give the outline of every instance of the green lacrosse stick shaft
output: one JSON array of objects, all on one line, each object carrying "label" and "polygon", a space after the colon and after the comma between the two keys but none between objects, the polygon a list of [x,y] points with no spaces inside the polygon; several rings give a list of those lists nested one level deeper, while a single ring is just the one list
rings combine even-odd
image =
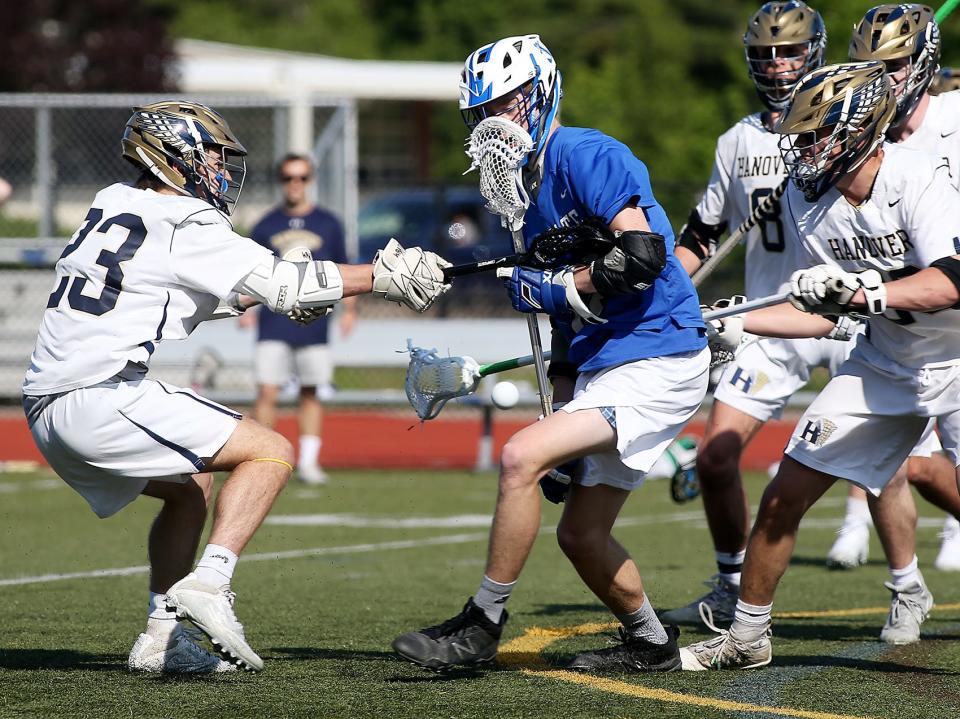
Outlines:
[{"label": "green lacrosse stick shaft", "polygon": [[945,18],[960,4],[960,0],[947,0],[935,13],[935,20],[938,24],[942,23]]},{"label": "green lacrosse stick shaft", "polygon": [[[482,365],[479,367],[478,374],[482,377],[532,365],[536,361],[533,354],[499,361]],[[543,353],[543,361],[551,360],[551,352],[548,351]]]}]

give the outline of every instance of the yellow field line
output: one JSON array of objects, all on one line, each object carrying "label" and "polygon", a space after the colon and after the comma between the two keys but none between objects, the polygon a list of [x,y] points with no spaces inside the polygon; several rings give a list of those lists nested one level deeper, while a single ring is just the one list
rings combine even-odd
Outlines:
[{"label": "yellow field line", "polygon": [[[819,618],[842,617],[857,616],[875,614],[885,614],[889,612],[889,606],[883,607],[874,607],[833,610],[808,611],[786,612],[778,612],[774,614],[774,618]],[[935,605],[932,611],[939,611],[956,610],[960,609],[960,603]]]},{"label": "yellow field line", "polygon": [[507,642],[498,653],[498,662],[507,666],[512,666],[526,675],[552,679],[587,686],[602,691],[649,700],[705,707],[729,711],[765,713],[800,719],[870,719],[865,717],[789,708],[766,706],[690,695],[659,689],[653,689],[625,682],[554,669],[541,657],[541,652],[556,641],[575,636],[595,634],[615,628],[620,625],[615,622],[602,623],[588,623],[564,628],[528,628],[524,635]]},{"label": "yellow field line", "polygon": [[621,681],[592,676],[561,670],[543,671],[524,669],[522,673],[533,676],[551,678],[570,683],[580,684],[602,691],[649,700],[711,708],[728,711],[762,713],[802,719],[871,719],[866,717],[782,707],[766,706],[690,695],[659,689],[653,689]]}]

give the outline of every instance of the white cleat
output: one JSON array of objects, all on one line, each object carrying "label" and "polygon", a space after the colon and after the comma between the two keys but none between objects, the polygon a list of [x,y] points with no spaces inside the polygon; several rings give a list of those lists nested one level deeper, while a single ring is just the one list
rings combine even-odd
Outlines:
[{"label": "white cleat", "polygon": [[297,476],[300,482],[306,485],[315,486],[321,486],[327,484],[329,476],[319,465],[302,465],[297,467]]},{"label": "white cleat", "polygon": [[149,632],[140,634],[128,657],[128,670],[133,671],[156,673],[182,673],[196,674],[229,672],[236,671],[237,667],[203,648],[199,643],[202,639],[202,635],[196,636],[188,629],[177,622],[173,631],[162,637]]},{"label": "white cleat", "polygon": [[238,663],[248,670],[259,671],[263,669],[263,661],[246,642],[243,627],[237,619],[233,610],[235,594],[226,587],[222,589],[199,581],[194,573],[190,573],[167,591],[167,605],[176,612],[178,619],[188,620],[204,633],[224,658]]},{"label": "white cleat", "polygon": [[953,516],[948,516],[939,535],[942,540],[939,552],[934,563],[935,568],[942,571],[960,571],[960,523]]},{"label": "white cleat", "polygon": [[759,668],[768,665],[772,659],[771,633],[768,626],[759,638],[750,640],[740,637],[732,630],[723,630],[715,627],[707,609],[702,611],[702,621],[709,628],[718,633],[717,637],[684,647],[679,650],[682,671],[698,671]]},{"label": "white cleat", "polygon": [[892,592],[890,612],[880,635],[881,640],[889,644],[900,645],[917,642],[920,638],[920,627],[934,605],[934,598],[924,583],[916,581],[908,585],[898,587],[890,582],[885,582],[884,586]]},{"label": "white cleat", "polygon": [[706,605],[710,613],[711,621],[720,624],[729,625],[733,620],[737,601],[739,597],[739,585],[733,583],[726,580],[718,574],[703,583],[712,589],[707,594],[680,608],[665,611],[658,614],[661,621],[666,624],[700,624],[704,615],[700,608],[702,604]]},{"label": "white cleat", "polygon": [[868,523],[857,520],[845,520],[843,524],[838,531],[838,536],[826,557],[826,567],[833,569],[853,569],[867,562],[869,554],[869,541],[870,531]]}]

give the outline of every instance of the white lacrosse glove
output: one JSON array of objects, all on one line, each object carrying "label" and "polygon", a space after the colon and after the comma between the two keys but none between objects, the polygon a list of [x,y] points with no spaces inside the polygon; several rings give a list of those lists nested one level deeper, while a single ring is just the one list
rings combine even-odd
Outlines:
[{"label": "white lacrosse glove", "polygon": [[[708,344],[711,354],[711,368],[727,363],[733,360],[735,353],[743,338],[744,329],[744,315],[737,314],[720,319],[705,321]],[[742,295],[736,295],[730,298],[718,300],[713,306],[701,305],[701,311],[705,312],[742,304],[746,302],[746,297]]]},{"label": "white lacrosse glove", "polygon": [[831,339],[842,341],[848,341],[857,335],[863,325],[860,319],[849,315],[839,315],[835,325],[825,337]]},{"label": "white lacrosse glove", "polygon": [[866,297],[868,313],[880,315],[886,308],[886,292],[880,273],[875,270],[868,270],[858,273],[845,271],[833,265],[819,265],[814,267],[794,272],[790,278],[791,296],[787,299],[798,309],[805,312],[820,314],[843,314],[850,311],[850,303],[857,290],[863,288]]},{"label": "white lacrosse glove", "polygon": [[[325,307],[303,308],[295,308],[284,314],[287,318],[303,326],[307,325],[318,319],[328,315],[333,312],[333,306],[327,306]],[[299,246],[288,249],[281,258],[286,261],[295,262],[313,262],[312,252],[306,246]]]},{"label": "white lacrosse glove", "polygon": [[424,312],[443,294],[450,289],[451,285],[445,282],[442,269],[452,265],[434,253],[417,247],[405,249],[392,237],[385,247],[376,254],[374,260],[372,293],[389,301],[400,303],[418,312]]}]

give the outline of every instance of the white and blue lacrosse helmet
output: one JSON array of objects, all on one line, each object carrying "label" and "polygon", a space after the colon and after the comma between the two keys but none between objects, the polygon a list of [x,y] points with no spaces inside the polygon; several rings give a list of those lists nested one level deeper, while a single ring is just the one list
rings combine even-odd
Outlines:
[{"label": "white and blue lacrosse helmet", "polygon": [[[533,141],[533,148],[523,165],[537,158],[542,151],[554,119],[557,115],[562,96],[561,77],[552,55],[537,35],[508,37],[481,47],[468,56],[461,74],[459,107],[465,123],[472,131],[480,121],[490,116],[518,112],[512,119],[528,131]],[[491,111],[490,102],[519,91],[520,97],[512,106]]]}]

